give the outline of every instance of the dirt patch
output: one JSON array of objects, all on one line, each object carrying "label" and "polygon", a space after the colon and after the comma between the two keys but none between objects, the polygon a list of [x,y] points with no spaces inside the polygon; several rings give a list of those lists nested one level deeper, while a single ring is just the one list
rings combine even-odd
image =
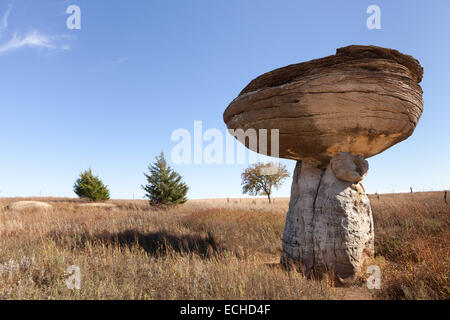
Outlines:
[{"label": "dirt patch", "polygon": [[371,291],[368,289],[364,287],[351,287],[347,288],[341,287],[342,288],[337,287],[336,290],[337,298],[340,300],[373,300],[375,299]]}]

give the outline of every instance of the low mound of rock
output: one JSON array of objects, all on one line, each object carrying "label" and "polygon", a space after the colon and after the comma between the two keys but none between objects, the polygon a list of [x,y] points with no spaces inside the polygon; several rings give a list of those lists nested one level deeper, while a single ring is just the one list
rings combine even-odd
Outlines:
[{"label": "low mound of rock", "polygon": [[8,204],[6,208],[13,211],[35,210],[51,210],[53,209],[52,205],[49,204],[45,202],[35,201],[19,201]]}]

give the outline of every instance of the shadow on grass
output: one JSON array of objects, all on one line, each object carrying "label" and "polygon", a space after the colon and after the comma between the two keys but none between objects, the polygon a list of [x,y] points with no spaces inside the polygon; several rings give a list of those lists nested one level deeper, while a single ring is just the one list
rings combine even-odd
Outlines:
[{"label": "shadow on grass", "polygon": [[163,256],[167,255],[171,252],[182,253],[194,253],[204,258],[208,258],[214,256],[219,252],[223,251],[215,239],[213,235],[209,233],[205,236],[199,235],[180,235],[172,234],[164,230],[155,232],[145,233],[138,232],[134,230],[127,230],[119,233],[111,233],[106,231],[101,233],[93,234],[88,234],[84,233],[71,236],[53,233],[52,237],[55,241],[66,245],[71,243],[72,248],[85,248],[88,243],[92,245],[103,245],[107,247],[114,246],[119,246],[125,248],[131,248],[137,246],[143,249],[149,254],[155,256]]}]

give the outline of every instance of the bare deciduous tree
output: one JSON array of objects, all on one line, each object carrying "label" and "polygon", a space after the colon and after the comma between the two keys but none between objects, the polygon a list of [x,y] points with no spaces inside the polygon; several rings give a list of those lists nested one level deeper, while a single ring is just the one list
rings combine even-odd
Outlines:
[{"label": "bare deciduous tree", "polygon": [[270,163],[256,163],[245,169],[243,173],[241,174],[243,190],[243,194],[247,194],[255,196],[262,194],[267,195],[270,204],[271,202],[271,196],[273,189],[278,189],[282,184],[285,179],[289,177],[289,173],[285,165]]}]

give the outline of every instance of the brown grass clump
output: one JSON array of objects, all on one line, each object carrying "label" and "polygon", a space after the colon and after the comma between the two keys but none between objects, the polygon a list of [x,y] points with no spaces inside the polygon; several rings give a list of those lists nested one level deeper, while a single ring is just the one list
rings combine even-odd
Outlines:
[{"label": "brown grass clump", "polygon": [[[51,211],[34,210],[17,212],[5,209],[6,204],[23,199],[0,199],[0,299],[325,299],[371,297],[366,287],[345,289],[332,287],[327,280],[307,280],[300,273],[280,269],[281,239],[289,198],[277,199],[270,206],[265,199],[234,199],[192,200],[180,206],[151,208],[146,201],[109,200],[115,207],[80,207],[81,201],[73,199],[46,198],[33,200],[46,201],[54,207]],[[377,257],[370,263],[379,265],[382,271],[382,289],[377,292],[377,297],[385,299],[448,299],[448,275],[449,207],[442,200],[442,193],[420,193],[418,194],[382,195],[371,198],[374,213]],[[66,269],[73,264],[79,266],[81,271],[81,290],[71,290],[66,287]]]}]

